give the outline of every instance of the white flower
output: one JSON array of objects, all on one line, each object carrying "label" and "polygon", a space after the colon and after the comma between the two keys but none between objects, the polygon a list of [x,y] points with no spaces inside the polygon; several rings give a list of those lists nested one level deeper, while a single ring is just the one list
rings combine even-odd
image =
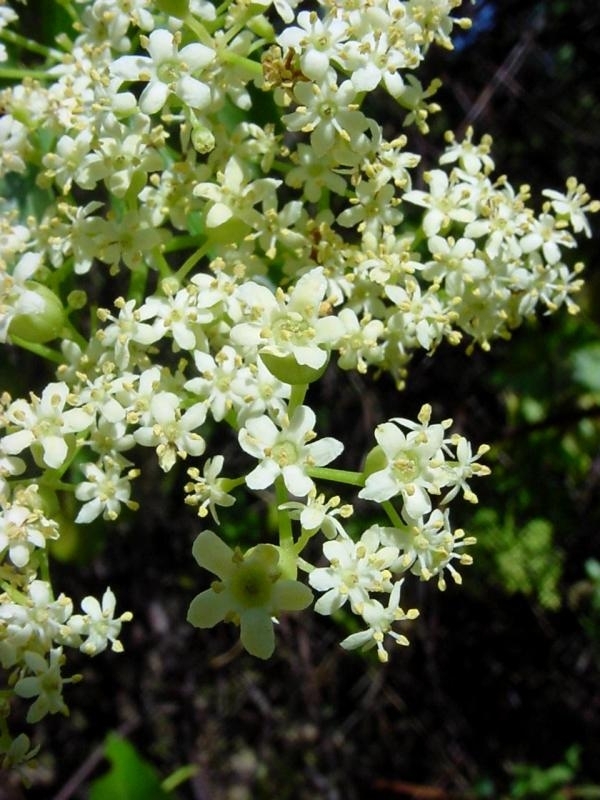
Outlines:
[{"label": "white flower", "polygon": [[[476,503],[477,497],[468,484],[468,480],[473,477],[488,476],[491,471],[489,467],[476,462],[489,451],[490,447],[484,444],[480,445],[477,452],[473,454],[471,443],[462,436],[454,435],[451,439],[451,443],[456,446],[456,460],[447,460],[445,466],[448,473],[446,480],[446,485],[452,487],[448,493],[442,498],[442,503],[447,503],[451,500],[462,490],[464,498],[469,502]],[[451,459],[453,454],[448,449]]]},{"label": "white flower", "polygon": [[190,43],[178,51],[179,37],[164,29],[155,29],[148,37],[142,36],[141,41],[151,57],[125,55],[116,60],[111,67],[111,74],[122,81],[147,81],[148,84],[140,96],[139,105],[143,113],[152,114],[161,110],[172,93],[182,102],[194,109],[204,109],[210,104],[211,94],[209,86],[191,75],[214,61],[214,50],[200,43]]},{"label": "white flower", "polygon": [[136,442],[145,446],[155,446],[161,468],[166,472],[172,468],[177,458],[185,459],[188,455],[195,456],[201,455],[205,448],[205,441],[196,429],[202,425],[206,418],[206,404],[197,403],[181,413],[180,399],[176,393],[162,391],[154,395],[150,403],[150,417],[149,424],[138,428],[133,435]]},{"label": "white flower", "polygon": [[169,331],[177,346],[184,350],[193,350],[197,347],[201,324],[212,320],[212,313],[196,306],[194,300],[196,294],[191,287],[182,289],[174,294],[169,294],[165,297],[154,296],[146,299],[141,309],[144,318],[155,317],[154,328],[159,331],[162,338]]},{"label": "white flower", "polygon": [[381,540],[387,544],[399,548],[401,554],[397,564],[393,565],[394,571],[404,571],[408,569],[422,580],[428,580],[437,575],[439,589],[443,591],[447,587],[443,570],[448,570],[455,582],[460,584],[463,580],[451,562],[457,560],[460,565],[470,565],[473,557],[462,552],[462,548],[475,544],[475,537],[466,537],[462,529],[451,530],[448,510],[434,509],[428,517],[421,516],[414,518],[404,511],[403,515],[407,528],[381,528]]},{"label": "white flower", "polygon": [[3,632],[0,642],[0,664],[8,670],[17,663],[26,649],[47,651],[51,647],[53,641],[64,642],[69,632],[67,623],[72,614],[73,606],[71,600],[62,593],[55,600],[50,583],[40,580],[33,580],[25,589],[27,597],[17,603],[4,600],[0,605],[0,622]]},{"label": "white flower", "polygon": [[273,195],[276,188],[281,184],[281,180],[270,178],[264,178],[249,182],[245,177],[242,164],[236,156],[232,156],[228,161],[223,172],[217,173],[218,184],[211,182],[201,182],[194,186],[193,195],[209,199],[212,203],[206,216],[206,227],[211,228],[218,227],[234,217],[239,219],[251,226],[259,226],[261,222],[261,215],[253,206]]},{"label": "white flower", "polygon": [[[449,419],[440,424],[428,425],[432,407],[424,405],[419,414],[420,425],[408,420],[397,418],[376,427],[375,436],[379,446],[370,457],[376,466],[381,459],[383,464],[381,469],[375,469],[367,475],[365,486],[358,494],[361,498],[382,502],[401,494],[408,514],[417,517],[431,510],[430,494],[438,494],[447,482],[444,467],[445,459],[443,449],[445,429],[451,424]],[[406,435],[400,426],[412,428]]]},{"label": "white flower", "polygon": [[135,344],[145,347],[159,340],[163,334],[159,326],[154,326],[143,321],[152,315],[152,309],[144,308],[136,309],[136,300],[125,301],[123,298],[119,298],[114,302],[119,311],[117,319],[107,311],[99,310],[98,314],[101,320],[111,322],[106,328],[99,330],[96,335],[106,349],[114,348],[114,358],[118,367],[124,369],[129,365],[132,353],[135,352]]},{"label": "white flower", "polygon": [[294,97],[298,104],[295,111],[282,117],[282,121],[290,131],[311,132],[310,142],[318,158],[323,156],[337,144],[344,143],[349,144],[356,143],[361,134],[367,129],[369,122],[366,116],[359,110],[355,102],[358,91],[350,80],[343,81],[341,85],[337,86],[337,75],[333,70],[329,70],[320,82],[301,81],[295,84]]},{"label": "white flower", "polygon": [[216,510],[216,506],[229,507],[235,503],[235,498],[224,489],[225,480],[218,477],[224,464],[224,458],[221,454],[205,462],[202,476],[196,467],[188,469],[187,474],[193,480],[184,486],[184,490],[187,494],[185,501],[188,505],[198,506],[198,514],[202,519],[210,512],[215,522],[219,525],[219,521]]},{"label": "white flower", "polygon": [[340,505],[340,496],[334,496],[326,500],[324,494],[318,495],[314,486],[309,493],[306,503],[292,501],[281,504],[278,508],[288,511],[291,519],[299,519],[303,530],[313,533],[321,530],[326,538],[333,539],[337,537],[348,538],[348,535],[338,517],[347,518],[353,514],[353,507],[348,504]]},{"label": "white flower", "polygon": [[399,580],[395,583],[390,594],[387,607],[384,607],[377,599],[369,599],[364,605],[361,611],[361,615],[368,626],[366,630],[352,634],[344,639],[340,644],[346,649],[354,649],[361,647],[366,650],[376,646],[379,660],[384,663],[388,662],[389,656],[383,645],[385,635],[389,635],[398,645],[408,645],[409,641],[405,636],[397,633],[391,629],[394,622],[404,620],[414,620],[419,614],[418,609],[409,609],[406,613],[399,607],[400,597],[400,592],[403,581]]},{"label": "white flower", "polygon": [[[265,287],[250,281],[242,285],[236,295],[241,302],[245,317],[232,328],[230,335],[234,343],[247,349],[254,345],[265,361],[269,355],[284,361],[288,356],[293,364],[307,367],[314,371],[325,367],[328,357],[327,347],[337,340],[344,332],[342,323],[334,315],[321,316],[328,284],[322,268],[315,268],[301,276],[287,298],[279,291],[276,296]],[[270,360],[264,363],[271,369],[273,365]],[[295,382],[291,374],[289,383]],[[277,377],[283,377],[276,372]]]},{"label": "white flower", "polygon": [[123,652],[123,647],[118,638],[123,623],[131,620],[133,616],[130,612],[125,612],[115,618],[116,598],[111,589],[107,588],[103,595],[101,604],[94,596],[87,596],[81,602],[81,607],[86,616],[74,615],[69,621],[69,629],[78,636],[86,637],[84,642],[80,646],[80,650],[87,655],[93,656],[105,650],[110,641],[113,652]]},{"label": "white flower", "polygon": [[69,387],[63,382],[49,383],[44,389],[40,398],[31,393],[31,403],[21,399],[14,401],[7,410],[7,419],[20,430],[5,435],[3,445],[5,452],[11,455],[18,454],[28,447],[40,445],[42,451],[42,460],[46,466],[56,469],[63,465],[69,452],[69,445],[76,439],[72,434],[81,432],[90,427],[94,419],[92,412],[86,408],[65,409],[69,394]]},{"label": "white flower", "polygon": [[600,210],[600,201],[591,201],[585,186],[579,183],[575,177],[569,177],[566,182],[567,192],[561,193],[554,190],[545,190],[541,193],[550,199],[552,208],[559,216],[567,218],[575,233],[584,232],[589,239],[593,235],[585,213],[586,211],[594,213]]},{"label": "white flower", "polygon": [[90,463],[84,465],[83,470],[86,480],[77,485],[75,495],[77,499],[84,502],[75,520],[76,523],[90,523],[102,514],[103,519],[113,521],[118,517],[122,504],[133,510],[138,509],[138,504],[130,500],[131,486],[131,479],[137,476],[138,472],[132,469],[122,477],[121,472],[124,464],[110,457],[105,457],[99,465]]},{"label": "white flower", "polygon": [[286,50],[292,49],[300,53],[300,65],[304,74],[313,81],[320,82],[324,79],[330,69],[330,61],[338,61],[342,44],[346,40],[348,32],[347,22],[342,18],[330,16],[324,20],[320,19],[315,12],[301,11],[297,16],[298,26],[288,26],[277,37],[278,44]]},{"label": "white flower", "polygon": [[389,567],[398,559],[398,548],[393,546],[381,546],[379,526],[375,525],[363,533],[358,543],[346,537],[324,542],[323,553],[330,562],[330,566],[315,569],[309,573],[309,583],[316,590],[324,593],[315,604],[315,610],[319,613],[329,615],[339,609],[349,600],[353,613],[360,613],[364,605],[369,599],[371,592],[391,591],[391,573]]},{"label": "white flower", "polygon": [[468,184],[460,182],[455,179],[449,180],[448,176],[443,170],[433,170],[423,175],[429,186],[429,192],[418,190],[412,190],[404,194],[403,200],[425,207],[427,209],[422,222],[423,230],[428,237],[436,235],[440,230],[449,226],[452,220],[463,223],[471,223],[475,217],[475,213],[469,206],[469,201],[472,193]]},{"label": "white flower", "polygon": [[243,393],[239,391],[243,386],[239,373],[242,368],[242,360],[238,353],[230,345],[224,345],[214,358],[210,354],[198,350],[194,350],[194,362],[201,377],[193,378],[185,383],[185,389],[201,397],[207,404],[215,420],[220,421],[233,409],[238,410],[244,405],[245,400]]},{"label": "white flower", "polygon": [[313,481],[307,474],[308,468],[324,466],[337,457],[343,450],[343,444],[330,436],[317,441],[311,441],[315,436],[313,429],[316,419],[314,412],[308,406],[298,406],[291,419],[279,429],[268,416],[249,419],[239,433],[239,443],[243,450],[261,461],[246,477],[246,483],[252,490],[261,490],[271,485],[278,476],[282,476],[287,489],[294,495],[300,497],[307,495],[313,487]]},{"label": "white flower", "polygon": [[55,539],[59,537],[58,525],[55,521],[47,519],[42,513],[25,505],[13,504],[0,511],[0,555],[7,549],[9,558],[14,566],[21,568],[27,565],[35,548],[45,549],[47,539]]}]

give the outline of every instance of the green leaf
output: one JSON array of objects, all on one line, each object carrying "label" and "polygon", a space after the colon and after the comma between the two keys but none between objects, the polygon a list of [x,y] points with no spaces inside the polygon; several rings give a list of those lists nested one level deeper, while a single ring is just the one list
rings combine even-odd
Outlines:
[{"label": "green leaf", "polygon": [[593,343],[576,351],[573,356],[573,376],[583,387],[592,392],[600,391],[600,343]]},{"label": "green leaf", "polygon": [[173,796],[165,792],[161,785],[161,781],[155,769],[147,761],[143,760],[131,743],[115,734],[111,733],[107,737],[105,745],[105,755],[112,764],[109,772],[95,780],[91,786],[88,796],[89,800],[173,800]]}]

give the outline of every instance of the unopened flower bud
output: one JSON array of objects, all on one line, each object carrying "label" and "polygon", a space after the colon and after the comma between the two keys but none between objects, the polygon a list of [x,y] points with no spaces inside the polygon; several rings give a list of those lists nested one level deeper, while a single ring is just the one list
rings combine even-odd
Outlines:
[{"label": "unopened flower bud", "polygon": [[19,338],[30,343],[42,344],[57,338],[62,331],[65,321],[65,312],[61,300],[47,287],[34,281],[29,281],[25,284],[26,289],[19,297],[18,310],[12,319],[9,326],[9,335]]}]

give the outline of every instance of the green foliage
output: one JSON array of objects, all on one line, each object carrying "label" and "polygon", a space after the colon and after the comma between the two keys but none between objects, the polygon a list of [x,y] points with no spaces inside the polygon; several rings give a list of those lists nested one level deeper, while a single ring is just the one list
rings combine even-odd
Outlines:
[{"label": "green foliage", "polygon": [[89,800],[174,800],[174,796],[166,792],[156,771],[150,764],[141,757],[131,743],[115,734],[111,733],[107,738],[105,746],[105,753],[111,764],[111,768],[109,772],[95,780],[89,791]]},{"label": "green foliage", "polygon": [[582,347],[574,352],[572,357],[573,373],[574,379],[583,387],[591,392],[600,394],[600,342],[596,341]]},{"label": "green foliage", "polygon": [[520,593],[536,599],[543,608],[556,609],[561,603],[559,584],[562,570],[563,554],[554,544],[552,524],[545,518],[535,518],[520,526],[510,514],[503,515],[491,508],[482,508],[474,517],[470,530],[477,535],[479,552],[493,579],[502,586],[508,594]]},{"label": "green foliage", "polygon": [[591,641],[600,647],[600,561],[594,558],[590,558],[585,563],[585,569],[586,577],[569,588],[569,605],[577,612],[579,621]]},{"label": "green foliage", "polygon": [[536,765],[522,764],[514,764],[510,770],[513,775],[509,796],[513,800],[524,798],[528,800],[565,800],[569,798],[600,798],[600,786],[572,786],[580,767],[580,747],[574,744],[566,752],[562,761],[548,768],[542,768]]},{"label": "green foliage", "polygon": [[[525,763],[516,763],[509,765],[508,770],[511,776],[508,792],[502,794],[502,800],[580,800],[600,798],[600,786],[589,784],[575,784],[580,768],[581,747],[575,743],[567,749],[561,761],[546,768],[538,765]],[[474,788],[475,796],[479,798],[497,798],[499,794],[492,780],[484,777]]]}]

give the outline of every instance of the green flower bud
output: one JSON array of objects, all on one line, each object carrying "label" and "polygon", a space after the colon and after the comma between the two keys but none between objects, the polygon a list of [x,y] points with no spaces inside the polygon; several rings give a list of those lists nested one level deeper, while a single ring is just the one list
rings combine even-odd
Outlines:
[{"label": "green flower bud", "polygon": [[369,475],[382,470],[387,466],[388,461],[384,451],[378,444],[367,454],[362,474],[366,480]]},{"label": "green flower bud", "polygon": [[263,362],[271,374],[284,383],[292,385],[304,385],[312,383],[318,380],[324,373],[328,363],[328,358],[322,367],[318,368],[298,364],[292,355],[280,356],[269,353],[261,352],[260,355]]},{"label": "green flower bud", "polygon": [[34,281],[25,282],[26,291],[19,298],[19,311],[12,319],[8,328],[9,335],[16,337],[33,344],[43,344],[56,338],[60,335],[65,323],[65,311],[61,300],[47,287]]},{"label": "green flower bud", "polygon": [[213,133],[205,126],[198,124],[193,126],[191,136],[192,145],[197,152],[201,154],[206,154],[212,151],[215,146],[215,138]]}]

